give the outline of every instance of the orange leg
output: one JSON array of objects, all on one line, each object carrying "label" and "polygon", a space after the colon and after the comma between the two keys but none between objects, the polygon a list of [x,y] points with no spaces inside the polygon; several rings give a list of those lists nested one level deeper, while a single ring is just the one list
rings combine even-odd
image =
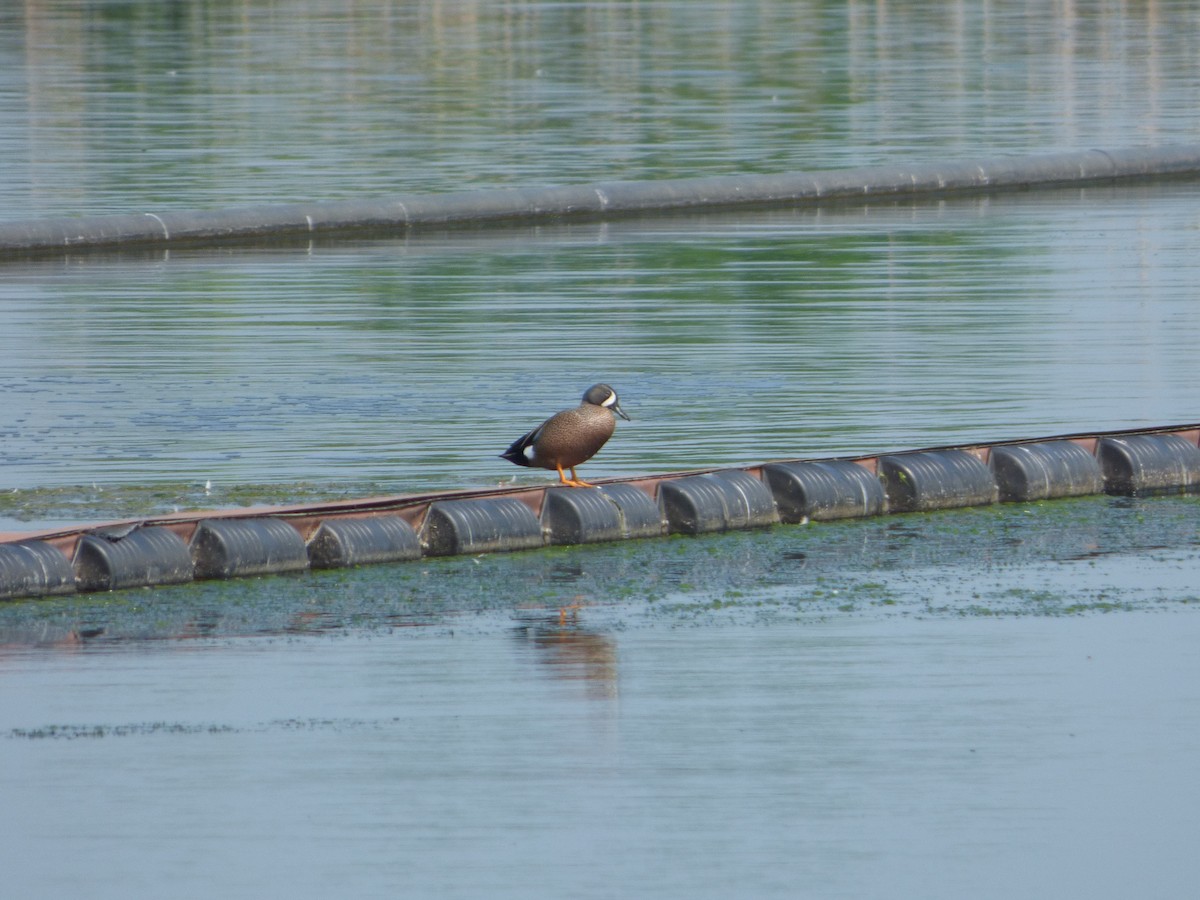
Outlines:
[{"label": "orange leg", "polygon": [[580,610],[586,606],[583,595],[578,595],[573,598],[573,602],[560,607],[559,612],[559,625],[565,627],[569,618],[572,621],[577,623]]},{"label": "orange leg", "polygon": [[571,478],[568,479],[561,464],[555,464],[562,484],[574,487],[596,487],[593,484],[580,480],[576,474],[574,466],[570,467]]}]

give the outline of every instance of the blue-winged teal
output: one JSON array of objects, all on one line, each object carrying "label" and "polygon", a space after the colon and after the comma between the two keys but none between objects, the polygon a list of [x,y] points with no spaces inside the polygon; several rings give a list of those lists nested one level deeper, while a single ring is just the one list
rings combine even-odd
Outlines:
[{"label": "blue-winged teal", "polygon": [[[629,421],[629,418],[620,407],[617,393],[607,384],[597,384],[588,389],[578,407],[558,412],[512,444],[500,457],[520,466],[556,469],[563,484],[576,487],[590,487],[594,486],[577,478],[575,467],[593,457],[614,433],[616,421],[613,413]],[[570,470],[570,479],[564,470]]]}]

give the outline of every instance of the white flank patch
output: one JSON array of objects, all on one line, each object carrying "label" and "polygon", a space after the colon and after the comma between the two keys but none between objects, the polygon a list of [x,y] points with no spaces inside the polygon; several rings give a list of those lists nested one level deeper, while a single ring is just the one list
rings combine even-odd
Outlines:
[{"label": "white flank patch", "polygon": [[526,459],[532,461],[534,458],[536,451],[532,444],[523,448],[522,454]]}]

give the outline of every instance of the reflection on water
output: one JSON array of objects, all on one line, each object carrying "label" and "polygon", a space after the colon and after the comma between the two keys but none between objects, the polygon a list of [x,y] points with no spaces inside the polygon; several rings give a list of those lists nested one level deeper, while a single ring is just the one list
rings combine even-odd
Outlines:
[{"label": "reflection on water", "polygon": [[616,638],[606,633],[589,629],[579,623],[579,606],[567,613],[565,609],[557,619],[533,623],[523,622],[513,633],[515,639],[533,648],[537,660],[553,678],[566,682],[582,684],[587,696],[597,699],[615,700],[619,693],[619,670]]},{"label": "reflection on water", "polygon": [[[1192,882],[1189,849],[1197,802],[1193,746],[1200,719],[1195,693],[1200,618],[1187,611],[1071,617],[836,617],[762,627],[644,628],[599,635],[406,631],[364,639],[178,644],[78,655],[6,655],[0,685],[0,824],[6,885],[19,896],[127,897],[142,884],[169,885],[172,896],[329,896],[330,889],[358,896],[388,893],[446,897],[858,897],[875,895],[931,897],[1054,895],[1135,896],[1151,881],[1166,896],[1185,896]],[[42,863],[46,846],[61,848],[53,866]]]},{"label": "reflection on water", "polygon": [[[1186,844],[1197,804],[1192,746],[1200,725],[1196,691],[1198,496],[1062,501],[408,564],[0,605],[0,827],[9,837],[0,851],[8,886],[22,895],[128,897],[132,885],[170,883],[178,896],[373,894],[382,891],[451,897],[871,896],[882,883],[890,896],[1022,896],[1027,878],[1054,894],[1136,895],[1148,858],[1173,897],[1191,883]],[[49,843],[64,849],[51,871],[32,862]],[[1098,864],[1095,847],[1120,844]]]},{"label": "reflection on water", "polygon": [[5,393],[4,453],[2,515],[40,520],[262,501],[544,480],[546,474],[516,469],[496,457],[515,437],[601,379],[616,385],[632,417],[585,470],[597,477],[1109,428],[1195,421],[1194,348],[1200,340],[1190,261],[1200,256],[1193,185],[1176,183],[1125,189],[1094,189],[936,204],[656,220],[234,254],[175,252],[152,263],[97,257],[62,264],[9,266],[0,288],[0,387]]},{"label": "reflection on water", "polygon": [[652,3],[361,0],[336,11],[322,0],[272,2],[106,3],[42,0],[0,8],[0,114],[0,209],[4,218],[369,196],[480,187],[839,167],[896,160],[1194,140],[1200,97],[1192,37],[1200,28],[1200,11],[1187,0],[1086,4],[755,0],[668,0]]}]

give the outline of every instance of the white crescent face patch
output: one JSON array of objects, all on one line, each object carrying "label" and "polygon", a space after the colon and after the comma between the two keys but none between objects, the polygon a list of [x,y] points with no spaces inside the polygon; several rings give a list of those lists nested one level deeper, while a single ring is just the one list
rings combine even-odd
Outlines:
[{"label": "white crescent face patch", "polygon": [[609,395],[607,399],[606,398],[600,405],[606,408],[613,406],[617,401],[617,396],[614,392]]}]

